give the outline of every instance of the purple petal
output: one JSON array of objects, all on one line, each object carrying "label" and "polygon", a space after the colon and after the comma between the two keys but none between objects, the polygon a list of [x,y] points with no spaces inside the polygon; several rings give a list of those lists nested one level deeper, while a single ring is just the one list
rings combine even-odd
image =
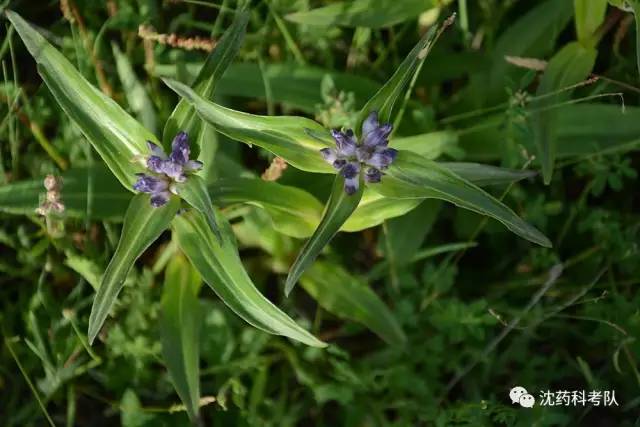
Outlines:
[{"label": "purple petal", "polygon": [[162,159],[166,159],[166,156],[162,148],[150,141],[146,141],[148,149],[152,154],[161,158]]},{"label": "purple petal", "polygon": [[391,124],[387,123],[380,126],[363,135],[363,144],[370,147],[387,146],[388,144],[388,137],[391,132],[392,128]]},{"label": "purple petal", "polygon": [[163,172],[162,168],[165,161],[161,157],[154,155],[153,155],[148,158],[147,163],[147,169],[155,173],[163,173]]},{"label": "purple petal", "polygon": [[171,160],[163,161],[161,168],[163,173],[174,180],[179,182],[183,182],[185,178],[184,173],[184,168],[182,164],[175,162]]},{"label": "purple petal", "polygon": [[189,172],[192,171],[197,171],[203,168],[203,162],[195,160],[190,160],[186,162],[184,166],[184,170]]},{"label": "purple petal", "polygon": [[377,111],[372,111],[369,115],[365,120],[363,123],[362,128],[362,133],[363,137],[364,137],[374,130],[378,128],[379,126],[378,114]]},{"label": "purple petal", "polygon": [[337,153],[335,149],[329,148],[324,148],[320,150],[320,152],[324,160],[329,163],[332,164],[337,160]]},{"label": "purple petal", "polygon": [[345,179],[344,188],[345,192],[349,195],[352,195],[357,192],[359,185],[359,179],[360,178],[356,177],[355,178]]},{"label": "purple petal", "polygon": [[379,170],[375,168],[368,168],[366,172],[364,177],[366,182],[369,183],[379,183],[381,180],[383,173]]},{"label": "purple petal", "polygon": [[189,159],[190,151],[188,139],[188,133],[182,131],[177,134],[172,143],[172,151],[170,155],[170,159],[174,162],[181,164],[185,164]]},{"label": "purple petal", "polygon": [[360,167],[359,163],[355,162],[350,162],[343,166],[340,172],[342,176],[346,178],[347,180],[355,178],[359,175]]},{"label": "purple petal", "polygon": [[154,208],[160,207],[164,205],[168,202],[170,197],[170,193],[165,191],[166,192],[159,192],[152,195],[150,201],[151,206],[156,207]]},{"label": "purple petal", "polygon": [[386,169],[395,159],[397,154],[397,150],[391,148],[387,148],[387,149],[376,151],[366,163],[370,166],[379,169]]},{"label": "purple petal", "polygon": [[134,190],[145,193],[154,193],[166,190],[168,186],[167,182],[159,178],[143,174],[138,174],[138,179],[133,186]]},{"label": "purple petal", "polygon": [[336,143],[337,151],[338,156],[349,157],[355,155],[356,145],[356,140],[353,134],[350,130],[345,133],[334,129],[335,130],[331,130],[331,134]]}]

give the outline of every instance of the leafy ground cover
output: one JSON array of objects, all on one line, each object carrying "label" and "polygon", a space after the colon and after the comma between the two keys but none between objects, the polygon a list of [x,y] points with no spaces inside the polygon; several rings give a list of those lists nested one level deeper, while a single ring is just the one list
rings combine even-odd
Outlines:
[{"label": "leafy ground cover", "polygon": [[[259,0],[73,0],[28,2],[15,0],[2,3],[0,107],[0,413],[6,426],[186,426],[190,425],[323,426],[638,425],[640,401],[639,351],[640,203],[637,187],[640,129],[637,0],[481,0],[357,0],[351,1]],[[511,389],[521,385],[536,399],[532,409],[512,401]],[[615,393],[615,403],[590,397],[589,392]]]}]

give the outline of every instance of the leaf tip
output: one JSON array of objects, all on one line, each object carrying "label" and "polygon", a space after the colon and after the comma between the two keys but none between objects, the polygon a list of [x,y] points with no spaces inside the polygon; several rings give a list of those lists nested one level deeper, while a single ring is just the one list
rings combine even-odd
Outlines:
[{"label": "leaf tip", "polygon": [[294,287],[297,280],[297,279],[290,274],[287,277],[285,284],[285,296],[288,297]]}]

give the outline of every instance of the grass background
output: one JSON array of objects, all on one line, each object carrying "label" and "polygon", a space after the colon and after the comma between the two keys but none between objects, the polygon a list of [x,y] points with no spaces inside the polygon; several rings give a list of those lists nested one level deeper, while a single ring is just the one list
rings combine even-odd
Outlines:
[{"label": "grass background", "polygon": [[[640,115],[633,15],[609,6],[597,41],[596,80],[578,86],[571,96],[577,102],[553,106],[558,122],[558,160],[549,187],[539,175],[508,187],[490,187],[490,191],[552,239],[554,248],[539,248],[507,232],[498,223],[436,201],[426,201],[407,214],[360,233],[339,233],[322,262],[348,271],[347,280],[361,280],[386,302],[408,337],[405,348],[391,347],[362,325],[324,309],[300,287],[284,299],[284,275],[302,241],[277,234],[264,211],[248,205],[228,206],[246,268],[261,291],[303,325],[331,344],[327,350],[314,349],[257,331],[240,320],[207,289],[200,292],[202,425],[339,425],[344,426],[477,425],[638,425],[640,374],[638,370],[640,204],[637,180]],[[0,147],[0,321],[4,343],[0,347],[0,410],[3,426],[78,425],[170,426],[190,425],[162,361],[158,325],[164,266],[175,252],[167,235],[154,244],[138,262],[96,346],[86,346],[86,330],[93,288],[114,250],[121,224],[112,220],[123,212],[116,199],[95,199],[85,208],[92,218],[46,222],[28,209],[30,193],[15,183],[40,183],[44,175],[82,167],[100,169],[101,160],[58,107],[36,72],[35,64],[6,20],[2,20],[0,55],[2,61]],[[356,112],[391,74],[428,26],[456,11],[458,22],[442,36],[416,81],[397,136],[424,135],[417,140],[433,145],[433,157],[539,170],[528,108],[541,80],[538,72],[505,62],[505,54],[547,60],[576,38],[574,4],[570,1],[370,1],[357,13],[338,7],[329,17],[304,12],[336,1],[254,1],[248,33],[239,56],[218,87],[215,101],[236,109],[261,114],[299,114],[314,118],[329,127],[353,122]],[[231,21],[236,1],[48,1],[4,3],[33,23],[93,82],[158,134],[178,99],[158,78],[166,75],[189,83],[206,56],[207,40],[217,40]],[[514,385],[524,386],[537,398],[542,390],[615,390],[618,407],[568,406],[521,408],[510,403],[507,392]],[[273,160],[268,153],[244,147],[217,134],[215,161],[209,164],[209,179],[260,175]],[[286,169],[277,182],[299,186],[325,201],[332,178]],[[434,255],[429,250],[453,243],[469,248]],[[97,174],[96,189],[110,181]],[[562,274],[551,278],[555,265],[563,265]],[[171,41],[156,35],[177,33]],[[118,63],[112,44],[123,53]]]}]

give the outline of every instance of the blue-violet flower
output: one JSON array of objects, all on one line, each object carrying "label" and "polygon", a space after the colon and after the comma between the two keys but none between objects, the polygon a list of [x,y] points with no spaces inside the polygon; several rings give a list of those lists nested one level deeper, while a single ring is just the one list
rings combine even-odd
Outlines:
[{"label": "blue-violet flower", "polygon": [[384,172],[394,160],[397,154],[397,150],[388,147],[388,138],[393,126],[389,123],[379,124],[378,115],[374,110],[363,123],[361,140],[359,144],[352,129],[344,131],[331,130],[331,134],[336,144],[336,148],[324,148],[320,150],[324,160],[333,165],[345,179],[344,189],[347,194],[352,195],[358,190],[360,173],[364,169],[364,178],[366,183],[377,183],[381,181]]},{"label": "blue-violet flower", "polygon": [[188,173],[196,171],[202,168],[203,164],[199,161],[189,159],[190,150],[187,132],[181,131],[176,136],[172,142],[172,150],[169,156],[165,154],[162,148],[147,140],[147,145],[152,154],[146,160],[146,166],[150,174],[144,173],[137,173],[138,179],[133,186],[134,190],[150,194],[151,196],[150,202],[153,207],[159,207],[165,205],[169,200],[171,193],[176,194],[173,183],[186,181]]}]

